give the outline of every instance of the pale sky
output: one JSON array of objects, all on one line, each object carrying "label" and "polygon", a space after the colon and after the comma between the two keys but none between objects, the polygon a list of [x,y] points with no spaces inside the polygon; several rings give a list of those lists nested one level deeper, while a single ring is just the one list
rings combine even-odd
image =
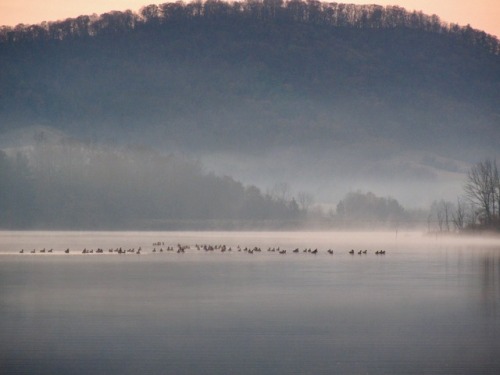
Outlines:
[{"label": "pale sky", "polygon": [[[136,0],[0,0],[0,25],[14,26],[19,23],[31,24],[46,21],[54,21],[86,14],[99,14],[113,10],[123,10],[130,9],[137,12],[143,5],[164,3],[168,0],[160,1]],[[469,24],[473,27],[500,37],[500,0],[376,0],[372,1],[360,0],[336,0],[336,2],[354,3],[359,4],[374,3],[382,5],[398,5],[410,10],[420,10],[428,14],[437,14],[443,21],[465,25]]]}]

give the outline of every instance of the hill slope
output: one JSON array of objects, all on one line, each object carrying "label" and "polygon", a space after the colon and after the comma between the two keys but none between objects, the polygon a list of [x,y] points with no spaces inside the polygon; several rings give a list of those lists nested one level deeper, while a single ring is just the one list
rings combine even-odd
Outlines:
[{"label": "hill slope", "polygon": [[143,143],[153,147],[189,153],[201,158],[210,168],[263,186],[282,180],[313,191],[326,199],[332,190],[362,187],[377,188],[392,195],[403,184],[417,180],[438,187],[434,193],[442,192],[445,181],[458,181],[464,166],[484,155],[495,156],[500,138],[500,50],[498,40],[479,31],[442,23],[437,17],[408,12],[396,7],[360,6],[293,1],[285,3],[278,1],[227,3],[211,1],[206,3],[174,4],[145,7],[140,13],[118,12],[11,30],[3,27],[0,39],[0,130],[3,134],[36,124],[53,127],[74,136],[115,143]]}]

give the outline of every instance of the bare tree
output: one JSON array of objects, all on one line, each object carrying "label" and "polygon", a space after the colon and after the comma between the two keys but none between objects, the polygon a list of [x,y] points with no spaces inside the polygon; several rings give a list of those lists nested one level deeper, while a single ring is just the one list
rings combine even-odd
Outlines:
[{"label": "bare tree", "polygon": [[432,232],[431,231],[432,219],[432,212],[429,212],[429,213],[427,217],[427,221],[428,233]]},{"label": "bare tree", "polygon": [[484,224],[491,225],[496,209],[498,203],[497,199],[498,182],[498,170],[495,161],[487,159],[474,165],[467,174],[467,179],[464,188],[466,195],[470,202],[479,206],[483,219]]},{"label": "bare tree", "polygon": [[286,201],[290,200],[291,194],[291,189],[289,184],[285,182],[282,182],[275,184],[271,190],[270,195],[273,198],[279,201]]},{"label": "bare tree", "polygon": [[431,206],[428,218],[427,217],[428,229],[430,232],[431,224],[435,218],[439,231],[442,232],[446,231],[449,232],[452,221],[453,216],[454,204],[451,202],[443,200],[438,201],[434,201]]},{"label": "bare tree", "polygon": [[480,213],[479,215],[479,210],[475,204],[471,203],[470,202],[469,207],[469,208],[466,212],[466,226],[469,227],[474,227],[478,224]]},{"label": "bare tree", "polygon": [[312,194],[302,191],[300,191],[297,195],[297,203],[298,203],[301,210],[308,211],[310,207],[314,202],[314,198]]},{"label": "bare tree", "polygon": [[465,227],[466,213],[466,207],[464,201],[460,198],[461,197],[457,198],[457,205],[455,210],[453,214],[452,215],[452,220],[456,230],[458,231],[462,231]]},{"label": "bare tree", "polygon": [[433,219],[434,218],[435,218],[439,232],[443,232],[445,224],[445,212],[443,203],[444,201],[440,200],[442,201],[434,201],[431,206],[429,215],[428,219],[428,223],[429,229]]},{"label": "bare tree", "polygon": [[442,200],[441,203],[441,208],[443,212],[444,219],[444,223],[446,228],[446,231],[449,232],[450,230],[450,217],[452,209],[453,204],[450,202]]},{"label": "bare tree", "polygon": [[436,213],[438,226],[439,227],[439,231],[441,232],[443,231],[444,217],[443,212],[439,207]]}]

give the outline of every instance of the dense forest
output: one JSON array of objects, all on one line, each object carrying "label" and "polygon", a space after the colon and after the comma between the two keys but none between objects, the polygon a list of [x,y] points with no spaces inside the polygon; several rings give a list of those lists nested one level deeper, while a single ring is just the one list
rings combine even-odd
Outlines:
[{"label": "dense forest", "polygon": [[496,38],[473,28],[446,24],[436,17],[395,7],[363,6],[312,1],[258,1],[236,2],[207,1],[187,3],[169,3],[144,7],[138,12],[115,12],[35,25],[19,25],[15,28],[3,27],[0,32],[0,130],[6,131],[33,124],[43,124],[98,140],[119,141],[132,138],[184,150],[188,147],[210,151],[224,149],[242,151],[264,150],[270,147],[309,144],[335,145],[359,139],[382,138],[409,145],[431,143],[435,146],[452,150],[466,138],[471,147],[491,147],[500,134],[497,115],[500,87],[500,44]]},{"label": "dense forest", "polygon": [[137,14],[131,11],[121,12],[116,11],[104,14],[88,16],[83,15],[77,18],[56,22],[45,22],[39,25],[28,25],[20,24],[14,28],[5,26],[0,29],[1,42],[12,42],[46,40],[60,40],[70,37],[86,37],[109,33],[119,33],[137,29],[148,29],[190,20],[201,19],[207,23],[218,24],[228,22],[236,27],[234,23],[248,20],[264,22],[275,21],[282,23],[297,22],[338,27],[374,29],[408,28],[447,34],[469,44],[483,47],[496,54],[500,53],[500,44],[496,38],[481,31],[443,22],[435,15],[429,16],[419,12],[409,12],[399,6],[360,5],[336,3],[328,3],[312,0],[293,0],[289,1],[277,0],[254,0],[227,2],[216,0],[194,1],[186,4],[181,2],[145,6]]},{"label": "dense forest", "polygon": [[229,177],[220,177],[204,172],[200,164],[170,155],[162,155],[142,149],[111,150],[93,145],[84,145],[71,142],[55,146],[41,142],[30,150],[10,156],[0,150],[0,228],[91,229],[183,229],[282,228],[296,228],[304,213],[292,197],[285,199],[276,195],[264,194],[254,186],[245,186]]},{"label": "dense forest", "polygon": [[336,204],[342,199],[343,210],[333,220],[344,225],[360,220],[355,202],[364,201],[365,220],[391,223],[412,220],[395,200],[368,194],[358,197],[347,191],[374,191],[380,195],[403,197],[405,207],[423,204],[446,191],[452,197],[469,164],[486,155],[497,156],[500,136],[500,42],[482,31],[447,23],[434,16],[390,6],[340,4],[311,1],[250,1],[238,2],[214,1],[149,5],[140,10],[80,16],[62,21],[0,28],[0,227],[104,228],[166,228],[209,227],[232,222],[251,227],[253,222],[293,226],[307,218],[308,195],[273,194],[265,189],[285,180],[300,192],[310,191],[318,203]]},{"label": "dense forest", "polygon": [[206,172],[200,163],[142,148],[112,149],[92,144],[85,144],[69,139],[54,145],[40,138],[35,146],[14,153],[0,151],[0,228],[19,229],[196,229],[295,229],[303,228],[334,229],[364,228],[368,229],[421,228],[423,221],[420,212],[404,209],[396,199],[359,191],[347,193],[334,210],[325,210],[319,205],[315,205],[313,196],[305,192],[293,193],[289,184],[281,183],[264,193],[255,186],[246,186],[227,176],[221,177]]},{"label": "dense forest", "polygon": [[379,226],[382,224],[388,224],[392,227],[404,226],[408,227],[408,222],[412,220],[418,220],[418,218],[406,211],[395,198],[390,198],[378,197],[371,192],[365,193],[359,192],[350,192],[337,204],[335,218],[336,224],[342,227],[362,227]]}]

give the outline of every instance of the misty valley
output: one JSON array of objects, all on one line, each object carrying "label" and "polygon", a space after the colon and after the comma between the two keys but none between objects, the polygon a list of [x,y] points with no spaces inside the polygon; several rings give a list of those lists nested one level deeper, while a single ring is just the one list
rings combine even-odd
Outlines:
[{"label": "misty valley", "polygon": [[500,330],[500,40],[482,31],[446,22],[435,16],[394,6],[360,5],[298,0],[205,1],[151,4],[139,10],[88,15],[35,25],[0,26],[0,353],[0,374],[500,374]]},{"label": "misty valley", "polygon": [[370,191],[350,190],[332,204],[336,196],[332,191],[328,201],[318,202],[315,194],[302,190],[296,191],[288,182],[276,183],[265,190],[254,185],[246,185],[227,175],[218,175],[206,169],[201,161],[138,146],[114,147],[63,138],[55,141],[39,140],[32,144],[0,151],[0,227],[13,229],[148,230],[228,230],[316,229],[339,230],[365,229],[418,230],[436,233],[498,231],[500,222],[500,180],[496,161],[489,159],[474,164],[457,185],[463,191],[454,200],[436,199],[427,206],[416,208],[406,207],[391,196],[381,197]]},{"label": "misty valley", "polygon": [[110,147],[94,145],[87,146],[77,142],[66,141],[61,144],[40,143],[25,148],[10,156],[0,152],[1,179],[1,203],[0,223],[5,227],[24,229],[36,228],[43,229],[177,229],[300,228],[315,225],[333,228],[345,226],[384,227],[417,227],[422,213],[406,211],[395,199],[377,197],[373,194],[349,193],[342,203],[342,218],[332,208],[326,212],[315,206],[314,196],[302,190],[293,195],[289,183],[279,183],[264,191],[253,185],[245,185],[228,176],[219,176],[205,170],[201,163],[171,154],[167,155],[141,148],[114,149]]},{"label": "misty valley", "polygon": [[146,6],[136,12],[112,12],[32,25],[0,28],[0,227],[15,229],[165,229],[420,228],[431,232],[498,227],[498,179],[493,173],[482,194],[490,201],[463,191],[473,165],[498,159],[500,80],[498,39],[479,30],[448,23],[433,16],[393,6],[362,5],[279,0],[268,1],[168,3]]}]

